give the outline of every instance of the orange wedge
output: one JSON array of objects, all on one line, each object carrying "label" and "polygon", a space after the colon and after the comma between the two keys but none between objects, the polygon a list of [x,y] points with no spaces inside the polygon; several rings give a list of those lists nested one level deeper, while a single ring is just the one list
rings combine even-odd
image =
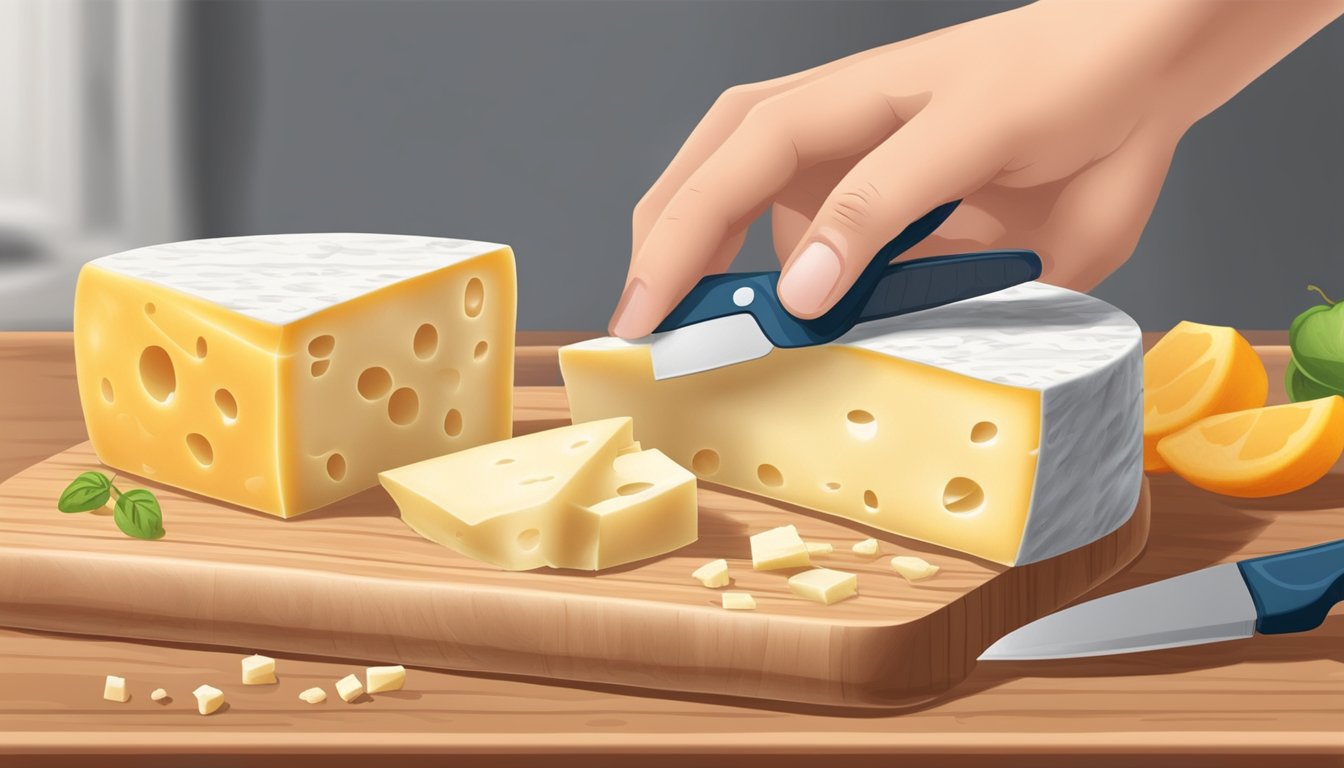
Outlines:
[{"label": "orange wedge", "polygon": [[1252,409],[1209,417],[1162,439],[1157,446],[1158,453],[1177,474],[1198,487],[1225,495],[1256,498],[1292,492],[1311,484],[1328,472],[1344,451],[1344,398],[1334,395],[1320,399],[1271,407]]},{"label": "orange wedge", "polygon": [[1263,406],[1267,397],[1268,379],[1264,365],[1248,342],[1232,328],[1183,321],[1166,334],[1144,355],[1144,469],[1149,472],[1171,471],[1155,448],[1161,439],[1209,416]]}]

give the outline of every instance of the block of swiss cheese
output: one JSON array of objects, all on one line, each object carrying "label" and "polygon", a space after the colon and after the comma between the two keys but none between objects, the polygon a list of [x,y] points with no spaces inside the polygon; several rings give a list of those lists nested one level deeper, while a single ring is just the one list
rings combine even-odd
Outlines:
[{"label": "block of swiss cheese", "polygon": [[257,236],[183,242],[138,249],[94,260],[81,270],[76,292],[74,328],[78,388],[89,435],[100,460],[109,466],[219,500],[285,517],[323,506],[375,484],[378,471],[510,436],[516,287],[512,250],[499,244],[424,237],[343,233]]},{"label": "block of swiss cheese", "polygon": [[653,380],[649,343],[602,338],[562,348],[560,361],[574,421],[633,416],[638,440],[693,470],[701,478],[1007,564],[1035,562],[1092,542],[1119,528],[1134,510],[1142,479],[1142,353],[1139,327],[1123,312],[1089,295],[1033,282],[968,301],[862,325],[831,345],[776,350],[757,360],[663,381]]}]

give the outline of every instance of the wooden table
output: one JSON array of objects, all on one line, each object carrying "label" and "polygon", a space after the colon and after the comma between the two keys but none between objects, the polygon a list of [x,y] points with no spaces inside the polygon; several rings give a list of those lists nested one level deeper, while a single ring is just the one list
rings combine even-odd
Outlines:
[{"label": "wooden table", "polygon": [[[262,689],[231,694],[230,710],[206,719],[187,709],[138,700],[119,705],[100,700],[103,677],[112,673],[157,680],[180,701],[204,678],[237,675],[239,653],[0,630],[0,765],[197,766],[256,764],[284,766],[366,764],[538,765],[582,766],[679,765],[695,759],[736,766],[893,764],[901,756],[917,765],[1129,766],[1159,756],[1184,766],[1275,763],[1282,766],[1344,765],[1344,609],[1338,609],[1316,632],[1169,651],[1086,660],[981,664],[944,700],[909,712],[859,715],[822,711],[804,713],[690,697],[656,698],[603,687],[567,687],[527,681],[411,670],[406,690],[353,705],[312,707]],[[1135,565],[1096,593],[1123,589],[1205,566],[1344,537],[1344,466],[1307,490],[1270,500],[1234,500],[1206,494],[1170,476],[1153,478],[1153,525],[1149,548]],[[0,478],[86,438],[74,385],[70,336],[64,333],[0,334]],[[558,384],[553,347],[574,337],[557,334],[524,334],[520,340],[518,384],[541,387]],[[285,658],[285,675],[328,686],[357,665],[324,659]],[[1284,334],[1253,334],[1270,371],[1272,400],[1283,400]],[[545,415],[563,423],[562,398]]]}]

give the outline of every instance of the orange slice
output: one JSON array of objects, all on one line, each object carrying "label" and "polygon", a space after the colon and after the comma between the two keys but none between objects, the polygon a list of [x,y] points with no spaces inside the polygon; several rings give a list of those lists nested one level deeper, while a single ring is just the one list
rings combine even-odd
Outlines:
[{"label": "orange slice", "polygon": [[1157,443],[1163,438],[1209,416],[1263,406],[1267,397],[1268,379],[1264,365],[1248,342],[1232,328],[1183,321],[1166,334],[1144,355],[1144,469],[1149,472],[1171,471],[1156,449]]},{"label": "orange slice", "polygon": [[1344,398],[1334,395],[1321,399],[1212,416],[1162,439],[1157,446],[1158,453],[1177,474],[1198,487],[1225,495],[1256,498],[1292,492],[1311,484],[1328,472],[1344,451]]}]

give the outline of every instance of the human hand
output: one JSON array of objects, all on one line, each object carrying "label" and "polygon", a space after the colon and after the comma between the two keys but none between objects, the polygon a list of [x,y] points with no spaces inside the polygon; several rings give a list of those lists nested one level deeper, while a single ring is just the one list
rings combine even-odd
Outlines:
[{"label": "human hand", "polygon": [[702,275],[727,270],[754,219],[771,207],[775,250],[783,266],[778,295],[788,311],[804,319],[821,315],[842,296],[877,250],[918,216],[951,199],[965,200],[948,221],[907,256],[1002,248],[1032,248],[1042,256],[1045,281],[1086,291],[1128,259],[1151,212],[1176,145],[1186,129],[1339,13],[1340,0],[1284,4],[1126,0],[1094,3],[1044,2],[862,53],[799,74],[728,90],[717,101],[634,211],[632,257],[625,290],[612,320],[611,333],[630,339],[649,334]]}]

